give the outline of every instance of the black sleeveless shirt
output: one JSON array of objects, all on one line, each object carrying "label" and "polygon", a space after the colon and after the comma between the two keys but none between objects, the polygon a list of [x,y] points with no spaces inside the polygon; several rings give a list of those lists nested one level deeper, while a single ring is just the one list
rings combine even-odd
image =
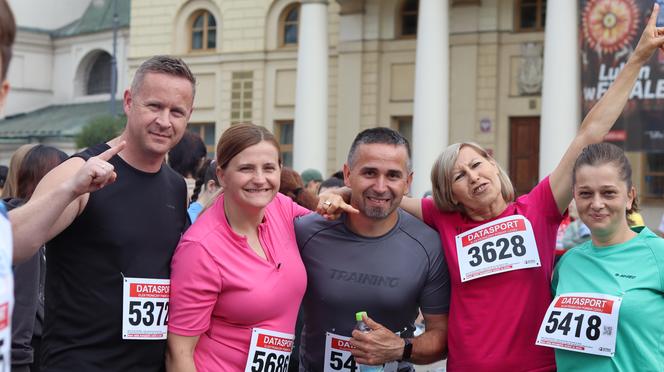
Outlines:
[{"label": "black sleeveless shirt", "polygon": [[[115,182],[91,194],[82,214],[75,219],[70,226],[48,243],[45,297],[45,321],[42,348],[42,371],[160,371],[164,369],[165,340],[122,340],[122,315],[123,277],[169,279],[171,257],[181,236],[188,224],[186,212],[186,186],[182,177],[164,163],[158,173],[146,173],[133,168],[116,155],[109,161],[115,168],[118,177]],[[109,146],[101,143],[73,156],[86,159],[104,152]]]}]

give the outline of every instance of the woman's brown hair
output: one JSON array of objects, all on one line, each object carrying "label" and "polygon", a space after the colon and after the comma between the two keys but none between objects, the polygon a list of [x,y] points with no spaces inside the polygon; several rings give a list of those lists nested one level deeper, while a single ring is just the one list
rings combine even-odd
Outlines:
[{"label": "woman's brown hair", "polygon": [[[626,184],[629,193],[633,185],[632,180],[632,168],[630,162],[626,157],[623,150],[618,146],[608,143],[598,143],[589,145],[583,149],[581,153],[576,160],[573,168],[572,179],[572,187],[576,186],[576,174],[579,168],[586,165],[594,167],[610,164],[614,166],[618,173],[620,179]],[[638,212],[638,204],[637,195],[635,195],[631,208],[626,211],[627,214]]]},{"label": "woman's brown hair", "polygon": [[68,158],[67,154],[55,147],[42,145],[37,145],[28,151],[23,160],[18,171],[18,187],[16,197],[20,198],[26,201],[30,199],[38,184],[45,175],[63,162]]},{"label": "woman's brown hair", "polygon": [[264,127],[248,123],[243,123],[234,125],[227,129],[222,135],[218,142],[216,152],[216,158],[219,169],[225,169],[230,161],[237,155],[248,147],[255,145],[263,141],[266,141],[274,145],[279,154],[279,165],[282,165],[281,153],[279,144],[274,135]]}]

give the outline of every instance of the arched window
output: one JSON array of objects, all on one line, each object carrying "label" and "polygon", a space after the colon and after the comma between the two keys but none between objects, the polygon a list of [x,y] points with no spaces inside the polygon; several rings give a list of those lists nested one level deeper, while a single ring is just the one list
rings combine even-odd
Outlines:
[{"label": "arched window", "polygon": [[279,24],[280,30],[280,46],[298,45],[299,18],[300,8],[300,3],[295,3],[286,8],[282,13]]},{"label": "arched window", "polygon": [[86,84],[86,95],[92,95],[106,93],[110,93],[111,87],[111,55],[105,52],[100,52],[95,58],[87,77]]},{"label": "arched window", "polygon": [[419,0],[405,0],[402,4],[399,15],[400,25],[400,29],[398,35],[401,37],[414,37],[417,33],[418,16]]},{"label": "arched window", "polygon": [[191,29],[191,50],[197,51],[206,50],[212,50],[216,48],[216,31],[217,29],[215,17],[208,11],[204,10],[194,14]]}]

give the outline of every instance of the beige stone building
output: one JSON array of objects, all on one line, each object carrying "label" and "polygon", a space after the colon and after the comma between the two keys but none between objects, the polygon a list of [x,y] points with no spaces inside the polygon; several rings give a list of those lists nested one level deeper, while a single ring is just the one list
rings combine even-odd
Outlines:
[{"label": "beige stone building", "polygon": [[[376,126],[389,126],[400,131],[412,140],[416,176],[413,193],[418,194],[427,189],[430,166],[436,154],[447,144],[470,139],[490,149],[499,162],[508,170],[519,191],[528,191],[556,162],[580,123],[577,75],[576,2],[558,0],[547,5],[544,0],[132,0],[131,5],[129,60],[130,76],[143,60],[154,54],[174,54],[184,57],[198,78],[197,94],[190,129],[200,133],[212,152],[219,135],[233,123],[249,121],[270,128],[282,143],[285,162],[299,171],[312,166],[328,174],[341,168],[353,137],[359,130]],[[556,37],[567,40],[566,52],[558,49],[550,53],[560,68],[548,89],[559,89],[548,96],[563,96],[568,102],[547,104],[541,100],[545,41],[544,25],[546,18]],[[659,205],[663,191],[646,200],[646,221],[656,227],[662,210]],[[635,168],[638,188],[652,188],[651,182],[644,174],[645,154],[630,154]],[[564,89],[553,86],[567,74],[572,83]],[[539,118],[543,111],[552,113],[548,122]]]}]

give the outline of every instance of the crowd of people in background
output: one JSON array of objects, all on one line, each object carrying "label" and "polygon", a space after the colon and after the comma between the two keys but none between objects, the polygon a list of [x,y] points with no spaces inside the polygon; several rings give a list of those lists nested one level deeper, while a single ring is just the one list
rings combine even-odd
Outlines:
[{"label": "crowd of people in background", "polygon": [[[647,227],[638,212],[638,199],[630,165],[622,149],[602,141],[620,115],[642,66],[658,49],[664,51],[664,28],[655,26],[659,8],[656,4],[637,46],[607,92],[589,112],[556,168],[527,194],[516,195],[508,174],[484,147],[469,141],[445,147],[431,168],[431,195],[420,198],[408,195],[414,171],[409,141],[393,129],[377,127],[357,133],[342,169],[325,179],[319,170],[307,169],[300,174],[282,164],[280,145],[268,128],[248,123],[233,125],[220,136],[213,160],[200,136],[187,130],[196,91],[196,79],[185,62],[173,56],[155,56],[140,64],[122,102],[128,121],[120,136],[69,156],[54,147],[38,144],[23,145],[13,154],[8,167],[0,167],[0,369],[19,371],[332,371],[374,370],[403,372],[446,358],[448,371],[664,371],[664,240]],[[6,0],[0,0],[0,109],[9,88],[5,78],[16,28]],[[416,327],[417,319],[423,319],[423,330]]]}]

